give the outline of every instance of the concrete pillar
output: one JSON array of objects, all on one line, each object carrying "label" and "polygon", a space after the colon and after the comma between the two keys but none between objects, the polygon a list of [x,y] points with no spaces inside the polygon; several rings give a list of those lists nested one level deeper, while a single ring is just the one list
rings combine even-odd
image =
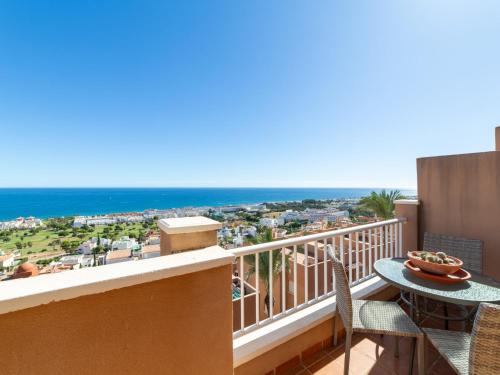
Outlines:
[{"label": "concrete pillar", "polygon": [[500,151],[500,126],[499,126],[495,128],[495,143],[496,147],[495,149],[496,151]]},{"label": "concrete pillar", "polygon": [[405,257],[408,251],[418,250],[418,218],[419,200],[411,200],[403,199],[401,200],[395,200],[395,211],[396,217],[403,217],[408,220],[403,224],[403,247],[402,252]]},{"label": "concrete pillar", "polygon": [[191,250],[197,250],[212,246],[217,245],[217,232],[223,225],[215,220],[200,216],[195,217],[173,218],[159,220],[158,225],[160,229],[160,252],[162,256]]}]

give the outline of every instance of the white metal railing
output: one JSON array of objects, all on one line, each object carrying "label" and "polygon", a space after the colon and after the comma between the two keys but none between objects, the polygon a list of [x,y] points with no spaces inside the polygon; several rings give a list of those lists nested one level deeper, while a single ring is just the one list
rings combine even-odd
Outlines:
[{"label": "white metal railing", "polygon": [[[234,311],[234,338],[309,306],[335,294],[334,278],[332,273],[331,260],[328,259],[326,246],[331,244],[344,264],[350,285],[353,286],[373,276],[373,263],[382,258],[397,256],[402,256],[402,236],[404,217],[315,234],[254,245],[231,250],[236,259],[233,270],[240,287],[240,296],[236,299],[239,311]],[[245,295],[245,285],[250,285],[253,293]]]}]

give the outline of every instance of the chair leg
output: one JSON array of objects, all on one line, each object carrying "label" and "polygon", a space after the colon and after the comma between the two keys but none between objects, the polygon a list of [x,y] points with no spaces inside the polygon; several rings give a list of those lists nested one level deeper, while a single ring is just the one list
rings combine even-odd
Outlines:
[{"label": "chair leg", "polygon": [[394,356],[397,358],[399,358],[399,338],[400,340],[399,336],[395,336],[395,349]]},{"label": "chair leg", "polygon": [[346,332],[345,351],[344,370],[344,375],[348,375],[349,374],[349,370],[350,354],[351,344],[352,332]]},{"label": "chair leg", "polygon": [[420,326],[420,316],[421,316],[420,312],[419,299],[419,295],[415,294],[415,314],[416,318],[415,323],[418,325],[416,326]]},{"label": "chair leg", "polygon": [[425,367],[425,336],[421,335],[423,336],[418,337],[417,340],[417,350],[418,370],[418,374],[421,375],[425,375],[426,368]]},{"label": "chair leg", "polygon": [[412,338],[412,342],[410,354],[409,372],[409,375],[411,375],[413,370],[414,358],[415,351],[417,338]]},{"label": "chair leg", "polygon": [[414,306],[414,294],[410,292],[410,316],[413,321],[415,321]]},{"label": "chair leg", "polygon": [[336,347],[337,345],[337,322],[336,324],[337,318],[337,312],[336,312],[333,318],[333,346]]},{"label": "chair leg", "polygon": [[448,306],[446,302],[444,302],[443,305],[444,314],[445,318],[445,330],[448,330],[449,328],[449,322],[447,318],[448,318]]}]

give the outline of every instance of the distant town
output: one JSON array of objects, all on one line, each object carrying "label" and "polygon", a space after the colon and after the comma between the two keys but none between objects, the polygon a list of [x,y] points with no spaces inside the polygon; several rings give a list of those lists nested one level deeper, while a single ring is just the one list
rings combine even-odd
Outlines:
[{"label": "distant town", "polygon": [[35,272],[41,274],[150,258],[160,256],[160,236],[157,223],[159,219],[195,216],[205,216],[221,222],[223,226],[218,233],[218,241],[220,246],[226,249],[231,249],[260,242],[297,236],[351,226],[356,223],[374,221],[373,213],[364,210],[357,199],[314,200],[307,199],[300,201],[214,207],[191,207],[160,210],[152,209],[141,212],[120,213],[103,215],[54,218],[43,220],[33,217],[25,218],[21,217],[11,221],[0,222],[0,280],[23,277],[23,272],[34,272],[19,266],[25,264],[36,268]]}]

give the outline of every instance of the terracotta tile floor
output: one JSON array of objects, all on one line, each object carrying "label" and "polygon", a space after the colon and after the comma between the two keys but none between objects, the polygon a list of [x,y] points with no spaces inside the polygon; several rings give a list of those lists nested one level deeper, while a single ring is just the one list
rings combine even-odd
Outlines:
[{"label": "terracotta tile floor", "polygon": [[[354,334],[351,350],[350,374],[391,375],[408,374],[409,356],[411,340],[407,338],[400,338],[400,358],[394,358],[394,337],[388,336],[381,337],[377,335]],[[328,350],[320,351],[290,371],[289,374],[313,375],[324,375],[343,374],[344,362],[344,344]],[[440,356],[431,344],[427,343],[425,357],[427,375],[451,375],[455,373],[447,363]],[[428,317],[421,325],[427,327],[443,329],[443,322]],[[461,323],[451,322],[450,329],[463,330]],[[417,365],[417,357],[415,353],[413,374],[418,374]]]}]

